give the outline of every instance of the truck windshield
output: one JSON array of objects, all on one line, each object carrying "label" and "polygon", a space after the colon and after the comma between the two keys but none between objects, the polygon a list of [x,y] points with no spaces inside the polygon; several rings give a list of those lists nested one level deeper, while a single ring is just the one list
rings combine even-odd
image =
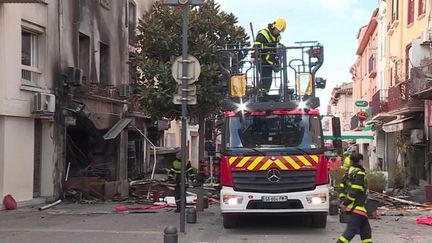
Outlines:
[{"label": "truck windshield", "polygon": [[268,149],[295,148],[307,150],[323,148],[322,132],[321,128],[320,119],[317,115],[274,115],[254,116],[245,114],[243,117],[230,117],[226,124],[225,145],[226,149],[253,148]]}]

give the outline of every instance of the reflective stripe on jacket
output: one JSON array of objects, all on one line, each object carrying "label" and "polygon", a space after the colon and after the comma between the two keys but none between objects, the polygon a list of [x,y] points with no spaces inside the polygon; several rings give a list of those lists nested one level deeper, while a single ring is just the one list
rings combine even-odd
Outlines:
[{"label": "reflective stripe on jacket", "polygon": [[[254,47],[259,48],[275,48],[281,39],[280,35],[276,36],[272,35],[271,31],[268,27],[259,31],[255,41],[254,43]],[[277,50],[274,49],[270,50],[266,50],[268,51],[263,50],[259,53],[262,55],[261,58],[263,60],[267,63],[271,65],[274,65],[276,61],[275,56],[276,58],[276,51]],[[253,50],[250,56],[254,57],[255,54]]]},{"label": "reflective stripe on jacket", "polygon": [[[170,177],[177,181],[177,180],[180,181],[181,167],[181,161],[177,159],[173,161],[172,166],[169,173]],[[191,175],[193,171],[190,162],[188,162],[185,169],[186,180],[186,184],[188,182],[190,174]]]}]

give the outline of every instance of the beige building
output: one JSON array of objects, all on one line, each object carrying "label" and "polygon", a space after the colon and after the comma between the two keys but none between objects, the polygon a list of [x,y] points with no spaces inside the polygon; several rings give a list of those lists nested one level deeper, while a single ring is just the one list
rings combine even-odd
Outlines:
[{"label": "beige building", "polygon": [[332,115],[340,118],[341,124],[341,131],[347,131],[351,130],[351,118],[354,113],[353,87],[353,83],[343,83],[342,85],[336,86],[332,91],[332,95],[328,107],[328,115]]},{"label": "beige building", "polygon": [[[58,197],[63,190],[64,185],[81,177],[83,168],[94,168],[85,174],[98,178],[103,185],[112,186],[112,193],[119,192],[127,196],[128,170],[132,166],[137,166],[141,171],[147,168],[145,152],[148,146],[136,128],[146,133],[145,128],[146,118],[139,112],[139,108],[130,95],[129,65],[130,45],[135,35],[138,16],[151,6],[152,0],[90,0],[86,1],[64,0],[0,0],[0,197],[10,194],[22,205],[28,202],[41,201],[48,197]],[[102,161],[104,165],[96,168]]]},{"label": "beige building", "polygon": [[[199,156],[199,140],[198,125],[188,125],[187,130],[187,139],[188,157],[191,162],[192,167],[198,168]],[[181,147],[181,134],[182,126],[181,121],[175,120],[170,122],[170,128],[165,132],[164,137],[164,146],[170,148]]]},{"label": "beige building", "polygon": [[[25,202],[41,197],[50,197],[54,195],[54,182],[53,173],[57,159],[56,150],[60,149],[54,141],[55,134],[54,115],[55,100],[53,94],[55,75],[51,70],[56,69],[58,64],[58,53],[59,47],[56,35],[47,33],[57,33],[57,15],[50,15],[55,9],[54,4],[9,4],[0,2],[0,198],[9,193],[19,202]],[[36,94],[41,94],[41,103],[33,103]]]}]

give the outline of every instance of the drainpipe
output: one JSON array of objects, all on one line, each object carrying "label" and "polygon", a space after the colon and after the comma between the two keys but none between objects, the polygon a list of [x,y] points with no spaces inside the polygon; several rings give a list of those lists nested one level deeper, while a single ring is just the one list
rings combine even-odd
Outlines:
[{"label": "drainpipe", "polygon": [[60,196],[63,189],[62,186],[63,170],[65,163],[65,154],[66,136],[65,119],[62,113],[62,107],[65,101],[64,92],[63,82],[61,73],[62,73],[63,44],[63,0],[57,0],[57,14],[58,48],[57,73],[55,73],[54,86],[54,90],[56,97],[56,108],[55,119],[57,123],[55,148],[56,154],[56,163],[57,165],[55,170],[54,183],[54,193],[58,193],[57,197]]}]

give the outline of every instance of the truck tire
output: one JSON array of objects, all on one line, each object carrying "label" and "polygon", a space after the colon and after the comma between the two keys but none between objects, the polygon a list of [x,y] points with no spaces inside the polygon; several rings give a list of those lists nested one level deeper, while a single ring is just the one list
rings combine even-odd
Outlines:
[{"label": "truck tire", "polygon": [[238,216],[234,215],[227,214],[223,214],[223,225],[225,229],[227,229],[236,228],[238,225]]},{"label": "truck tire", "polygon": [[325,228],[327,223],[327,214],[317,214],[312,216],[312,226],[315,228]]}]

